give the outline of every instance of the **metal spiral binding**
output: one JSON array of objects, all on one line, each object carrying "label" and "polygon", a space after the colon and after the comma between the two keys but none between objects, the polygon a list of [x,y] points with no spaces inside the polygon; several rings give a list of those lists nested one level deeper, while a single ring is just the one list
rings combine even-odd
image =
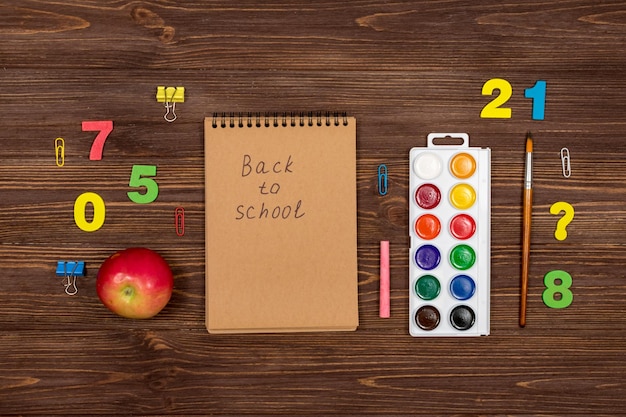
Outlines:
[{"label": "metal spiral binding", "polygon": [[256,112],[247,112],[213,113],[212,124],[212,128],[258,127],[285,127],[289,126],[293,127],[298,126],[348,126],[347,112],[327,112],[318,111],[316,112],[268,112],[264,113]]}]

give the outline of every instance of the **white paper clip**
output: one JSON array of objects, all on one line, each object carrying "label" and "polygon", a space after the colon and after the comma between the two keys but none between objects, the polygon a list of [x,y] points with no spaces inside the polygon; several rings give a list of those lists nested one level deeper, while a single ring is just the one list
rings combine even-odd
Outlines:
[{"label": "white paper clip", "polygon": [[568,179],[571,175],[571,171],[570,154],[568,148],[565,147],[561,149],[560,154],[562,165],[562,170],[563,176]]}]

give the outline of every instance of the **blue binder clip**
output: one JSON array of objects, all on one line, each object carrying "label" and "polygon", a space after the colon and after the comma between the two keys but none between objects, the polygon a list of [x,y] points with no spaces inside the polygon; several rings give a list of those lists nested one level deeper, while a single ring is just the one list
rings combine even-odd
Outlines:
[{"label": "blue binder clip", "polygon": [[388,180],[387,167],[385,164],[381,164],[378,168],[378,191],[380,195],[386,195],[388,190]]},{"label": "blue binder clip", "polygon": [[57,261],[56,275],[64,277],[66,279],[64,283],[65,288],[65,292],[69,295],[75,295],[78,291],[76,284],[76,277],[80,276],[80,278],[84,276],[85,265],[85,261]]}]

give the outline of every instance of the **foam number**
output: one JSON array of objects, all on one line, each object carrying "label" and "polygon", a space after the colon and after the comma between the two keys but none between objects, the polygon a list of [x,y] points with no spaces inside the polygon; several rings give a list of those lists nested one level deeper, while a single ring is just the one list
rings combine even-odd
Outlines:
[{"label": "foam number", "polygon": [[544,277],[544,284],[546,288],[542,295],[543,301],[548,307],[558,309],[568,307],[573,301],[573,294],[570,288],[572,286],[573,280],[570,274],[562,270],[554,270],[547,273]]},{"label": "foam number", "polygon": [[[79,197],[75,200],[74,209],[74,219],[77,226],[82,230],[88,232],[92,232],[101,228],[105,220],[105,203],[101,196],[92,192],[86,192],[78,196]],[[86,211],[88,203],[93,206],[93,216],[91,221],[88,221],[86,217]]]},{"label": "foam number", "polygon": [[141,187],[145,188],[145,192],[143,194],[137,191],[131,191],[127,193],[130,200],[139,204],[147,204],[155,201],[158,195],[159,189],[157,182],[152,178],[148,178],[156,176],[157,171],[157,167],[153,165],[133,165],[129,183],[129,187]]},{"label": "foam number", "polygon": [[[83,231],[92,232],[101,228],[104,224],[106,208],[104,201],[98,194],[91,192],[85,192],[76,199],[74,205],[74,219],[77,226]],[[152,177],[156,177],[157,169],[155,165],[133,165],[129,181],[129,187],[140,188],[144,192],[132,191],[127,192],[129,199],[137,204],[146,204],[155,201],[158,195],[159,189],[158,183]],[[98,131],[90,149],[89,160],[101,160],[105,143],[113,128],[113,121],[82,121],[82,131]],[[64,157],[64,144],[62,138],[58,138],[55,144],[56,161],[58,166],[64,165],[60,162]],[[93,216],[91,220],[87,220],[87,208],[90,204],[93,209]]]},{"label": "foam number", "polygon": [[512,97],[512,86],[508,81],[498,78],[487,80],[482,88],[482,95],[493,95],[494,91],[498,90],[499,93],[492,101],[485,105],[480,114],[480,118],[511,118],[512,111],[511,108],[501,107],[503,105]]},{"label": "foam number", "polygon": [[113,129],[113,121],[82,121],[82,131],[100,131],[97,135],[92,144],[89,157],[90,160],[101,160],[104,146],[106,140]]},{"label": "foam number", "polygon": [[[499,92],[492,100],[484,106],[480,114],[480,118],[498,118],[500,119],[511,118],[512,112],[511,108],[502,106],[512,97],[513,91],[512,86],[507,80],[499,78],[495,78],[487,81],[483,84],[482,91],[482,95],[493,95],[495,90]],[[547,83],[543,80],[538,80],[533,87],[525,89],[525,98],[532,99],[532,120],[544,120],[545,114],[545,106]]]},{"label": "foam number", "polygon": [[525,98],[529,98],[533,100],[532,113],[532,120],[544,120],[545,112],[546,85],[546,81],[538,80],[532,88],[525,89]]}]

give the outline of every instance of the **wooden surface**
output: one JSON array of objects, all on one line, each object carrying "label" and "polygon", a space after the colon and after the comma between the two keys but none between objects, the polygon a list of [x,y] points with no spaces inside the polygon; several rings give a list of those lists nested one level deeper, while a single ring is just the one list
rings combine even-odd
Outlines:
[{"label": "wooden surface", "polygon": [[[619,415],[626,408],[626,313],[625,248],[626,100],[625,77],[626,8],[623,2],[578,0],[508,3],[493,1],[292,1],[196,1],[174,2],[3,0],[0,6],[0,268],[0,415],[209,415],[365,415],[479,415]],[[360,326],[356,332],[336,333],[211,336],[204,328],[204,263],[203,118],[215,111],[295,111],[320,109],[341,110],[357,117],[359,306]],[[413,338],[408,335],[408,150],[425,144],[428,132],[469,132],[472,146],[492,148],[492,259],[491,336],[479,338]],[[102,306],[95,292],[95,279],[100,262],[117,250],[131,246],[151,246],[169,261],[175,274],[175,294],[163,312],[151,321],[135,321],[116,317]],[[527,328],[518,328],[524,138],[529,129],[535,137],[535,178]],[[129,173],[133,164],[158,165],[159,198],[153,203],[139,206],[127,199]],[[99,193],[106,202],[106,223],[97,232],[85,233],[74,224],[73,203],[85,190]],[[483,83],[498,76],[512,84],[511,119],[484,119],[478,115],[492,97],[480,95]],[[574,303],[564,309],[549,309],[542,300],[544,274],[562,268],[573,276]],[[378,318],[378,241],[391,241],[391,319]],[[101,162],[87,159],[94,134],[80,131],[83,120],[114,120]],[[78,279],[78,295],[69,297],[55,271],[57,260],[85,260],[88,277]],[[167,123],[155,95],[157,86],[186,86],[186,101],[177,106],[178,121]],[[577,211],[565,242],[552,237],[558,217],[548,213],[551,203],[569,201]],[[544,121],[531,120],[531,102],[523,93],[538,80],[547,80],[546,112]],[[385,162],[390,172],[389,194],[377,195],[376,168]],[[563,179],[558,152],[564,145],[571,151],[572,177]],[[176,237],[172,217],[176,206],[185,207],[185,236]],[[54,138],[66,139],[65,167],[55,166]]]}]

